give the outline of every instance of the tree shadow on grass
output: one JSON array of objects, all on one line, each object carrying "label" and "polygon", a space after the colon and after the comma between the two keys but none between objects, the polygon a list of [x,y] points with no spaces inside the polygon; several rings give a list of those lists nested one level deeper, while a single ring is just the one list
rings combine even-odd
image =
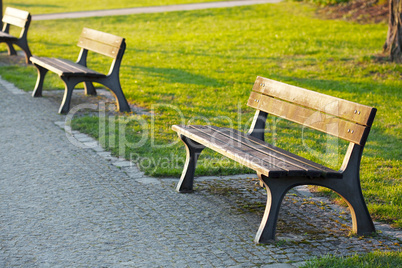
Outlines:
[{"label": "tree shadow on grass", "polygon": [[213,87],[215,88],[224,86],[224,84],[219,80],[204,76],[191,73],[182,69],[166,68],[148,67],[132,66],[133,72],[142,72],[147,74],[148,76],[153,77],[162,81],[167,81],[171,83],[191,84],[195,85],[199,85],[207,87]]},{"label": "tree shadow on grass", "polygon": [[64,6],[58,5],[42,4],[32,4],[18,3],[14,3],[11,5],[21,8],[27,8],[34,7],[51,8],[61,8]]},{"label": "tree shadow on grass", "polygon": [[[399,94],[402,96],[401,92],[399,87],[389,86],[385,89],[383,84],[381,81],[377,82],[376,81],[364,82],[353,82],[346,80],[330,80],[311,78],[305,78],[285,76],[274,74],[270,74],[270,76],[265,76],[268,78],[308,89],[341,98],[347,98],[343,95],[351,95],[354,99],[347,99],[350,101],[357,102],[361,104],[367,105],[371,105],[375,106],[376,99],[372,105],[366,101],[364,104],[361,98],[368,94],[389,95]],[[335,93],[339,91],[339,94]]]}]

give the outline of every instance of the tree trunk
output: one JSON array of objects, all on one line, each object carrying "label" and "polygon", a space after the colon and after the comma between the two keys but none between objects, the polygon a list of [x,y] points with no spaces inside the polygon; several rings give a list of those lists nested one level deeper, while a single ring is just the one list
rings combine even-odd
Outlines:
[{"label": "tree trunk", "polygon": [[388,30],[387,39],[384,45],[384,53],[389,54],[391,61],[393,61],[401,63],[402,61],[402,0],[389,0],[389,26]]},{"label": "tree trunk", "polygon": [[3,27],[2,23],[3,13],[2,4],[2,0],[0,0],[0,30],[2,30],[2,25]]}]

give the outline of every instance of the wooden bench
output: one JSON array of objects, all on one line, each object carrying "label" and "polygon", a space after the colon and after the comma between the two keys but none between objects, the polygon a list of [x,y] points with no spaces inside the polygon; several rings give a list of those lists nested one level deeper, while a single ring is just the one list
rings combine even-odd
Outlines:
[{"label": "wooden bench", "polygon": [[[332,189],[344,198],[348,204],[352,215],[353,231],[360,235],[372,233],[375,229],[364,200],[361,189],[359,175],[360,165],[363,149],[376,113],[376,109],[363,105],[260,77],[258,76],[248,101],[248,106],[257,109],[249,132],[245,134],[233,129],[197,125],[183,126],[173,125],[173,130],[177,132],[186,147],[187,157],[184,169],[176,190],[182,193],[192,192],[194,176],[197,160],[202,150],[207,147],[256,171],[261,183],[267,189],[267,200],[265,212],[255,238],[255,243],[265,243],[275,239],[275,231],[279,211],[282,200],[288,190],[299,185],[315,185],[322,186]],[[337,137],[350,142],[340,170],[336,171],[264,142],[264,131],[268,113]]]},{"label": "wooden bench", "polygon": [[[28,64],[30,63],[29,59],[32,55],[29,48],[27,38],[28,31],[30,24],[31,20],[31,16],[29,12],[9,7],[7,7],[5,11],[4,17],[2,18],[3,26],[2,30],[0,33],[0,43],[6,43],[8,50],[8,55],[15,55],[17,54],[13,46],[13,45],[17,45],[24,51],[26,63]],[[19,37],[16,37],[10,34],[10,26],[15,26],[21,28],[21,32]]]},{"label": "wooden bench", "polygon": [[[63,99],[59,111],[62,114],[66,114],[70,109],[70,103],[73,90],[78,83],[84,82],[85,94],[90,95],[96,95],[96,90],[92,83],[98,83],[103,85],[110,89],[114,94],[116,99],[118,112],[129,112],[130,108],[122,91],[119,78],[119,71],[122,59],[126,46],[124,38],[91,29],[84,28],[78,42],[78,46],[81,47],[77,62],[74,62],[64,59],[41,57],[32,56],[30,59],[38,71],[38,76],[36,84],[32,94],[33,98],[42,96],[42,91],[44,79],[47,72],[50,71],[59,75],[65,85],[65,90]],[[107,75],[87,68],[87,59],[88,51],[95,52],[113,58],[109,73]]]}]

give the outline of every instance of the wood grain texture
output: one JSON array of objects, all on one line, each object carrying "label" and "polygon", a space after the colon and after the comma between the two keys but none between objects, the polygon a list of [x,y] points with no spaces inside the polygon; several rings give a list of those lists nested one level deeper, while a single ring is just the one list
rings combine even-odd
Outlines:
[{"label": "wood grain texture", "polygon": [[26,24],[30,17],[30,13],[26,11],[21,10],[9,7],[7,7],[5,11],[4,15],[2,19],[3,23],[17,26],[21,28],[25,28]]},{"label": "wood grain texture", "polygon": [[292,103],[331,115],[360,124],[364,126],[371,126],[376,112],[375,108],[338,98],[313,91],[298,87],[261,77],[258,76],[253,87],[253,91],[261,93],[268,96]]},{"label": "wood grain texture", "polygon": [[358,144],[363,144],[371,127],[364,126],[329,114],[292,103],[291,103],[256,92],[252,92],[248,102],[248,106],[288,120],[302,125],[340,138]]},{"label": "wood grain texture", "polygon": [[106,75],[95,71],[73,62],[65,59],[64,59],[41,57],[31,56],[31,62],[37,64],[59,75],[60,76],[64,75],[65,76],[80,76],[101,77],[106,77]]},{"label": "wood grain texture", "polygon": [[111,57],[116,58],[123,42],[124,42],[124,38],[120,37],[110,34],[91,29],[87,28],[84,28],[80,37],[77,45],[82,48],[99,53],[103,55]]},{"label": "wood grain texture", "polygon": [[260,141],[254,138],[233,129],[213,127],[211,126],[180,126],[174,125],[173,129],[181,135],[183,135],[236,161],[266,176],[273,177],[299,176],[310,177],[330,177],[339,178],[343,176],[338,172],[288,152],[272,145]]}]

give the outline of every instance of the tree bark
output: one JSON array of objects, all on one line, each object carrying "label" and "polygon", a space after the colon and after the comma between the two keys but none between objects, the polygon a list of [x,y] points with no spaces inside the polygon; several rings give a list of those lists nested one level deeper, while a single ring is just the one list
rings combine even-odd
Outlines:
[{"label": "tree bark", "polygon": [[0,0],[0,30],[2,30],[2,25],[3,27],[2,21],[3,15],[2,0]]},{"label": "tree bark", "polygon": [[384,45],[384,52],[390,56],[391,61],[393,61],[401,63],[402,61],[402,4],[402,0],[389,0],[389,26],[388,30],[387,39]]}]

